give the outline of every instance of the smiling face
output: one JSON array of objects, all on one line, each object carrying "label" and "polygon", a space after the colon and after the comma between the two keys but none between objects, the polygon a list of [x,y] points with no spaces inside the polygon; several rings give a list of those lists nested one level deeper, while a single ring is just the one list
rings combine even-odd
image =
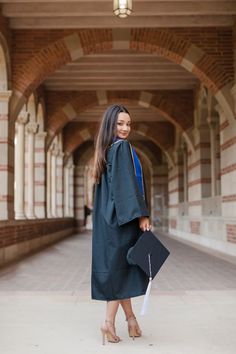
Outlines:
[{"label": "smiling face", "polygon": [[116,129],[116,136],[120,138],[125,139],[127,138],[131,130],[131,120],[129,114],[124,112],[122,112],[118,114],[117,124]]}]

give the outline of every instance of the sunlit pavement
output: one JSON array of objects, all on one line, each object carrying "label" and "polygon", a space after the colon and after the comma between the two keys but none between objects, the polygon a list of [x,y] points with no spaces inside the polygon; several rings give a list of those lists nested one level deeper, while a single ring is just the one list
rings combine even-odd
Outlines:
[{"label": "sunlit pavement", "polygon": [[105,302],[90,300],[90,293],[91,234],[87,232],[66,239],[5,268],[0,271],[0,354],[31,354],[35,353],[50,354],[107,353],[121,353],[200,354],[216,353],[225,354],[235,354],[236,342],[235,330],[236,326],[236,264],[226,259],[218,258],[214,252],[207,253],[163,235],[160,238],[169,249],[171,254],[153,283],[147,316],[141,317],[139,313],[143,297],[133,299],[135,311],[144,335],[134,341],[128,337],[127,324],[120,308],[116,322],[117,332],[122,339],[121,343],[103,346],[99,329],[100,324],[104,317]]}]

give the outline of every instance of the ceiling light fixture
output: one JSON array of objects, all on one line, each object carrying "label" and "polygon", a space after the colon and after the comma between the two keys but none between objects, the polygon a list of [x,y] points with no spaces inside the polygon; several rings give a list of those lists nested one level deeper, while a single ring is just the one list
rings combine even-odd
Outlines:
[{"label": "ceiling light fixture", "polygon": [[132,10],[132,0],[113,0],[113,10],[114,14],[120,18],[125,18],[129,15],[131,14]]}]

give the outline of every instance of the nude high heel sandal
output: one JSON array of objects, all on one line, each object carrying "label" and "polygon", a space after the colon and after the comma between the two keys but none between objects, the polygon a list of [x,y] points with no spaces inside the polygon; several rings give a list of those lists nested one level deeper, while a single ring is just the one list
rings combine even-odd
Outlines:
[{"label": "nude high heel sandal", "polygon": [[142,336],[142,332],[139,327],[138,323],[135,316],[131,315],[133,316],[128,317],[126,320],[128,324],[128,328],[129,336],[133,338],[134,341],[135,337],[140,337]]},{"label": "nude high heel sandal", "polygon": [[117,336],[115,332],[115,328],[114,324],[110,321],[106,320],[105,322],[106,323],[102,325],[100,329],[101,329],[102,335],[102,344],[105,345],[105,338],[107,338],[107,341],[113,343],[117,343],[121,341],[121,339]]}]

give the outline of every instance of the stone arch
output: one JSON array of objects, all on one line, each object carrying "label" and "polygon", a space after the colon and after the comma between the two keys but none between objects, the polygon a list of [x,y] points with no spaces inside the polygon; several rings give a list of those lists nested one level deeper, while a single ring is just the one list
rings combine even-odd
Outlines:
[{"label": "stone arch", "polygon": [[[72,100],[65,103],[50,117],[47,128],[49,134],[48,145],[52,139],[68,122],[72,121],[80,115],[80,113],[91,107],[98,105],[111,104],[121,100],[124,103],[136,103],[140,106],[146,108],[150,108],[160,114],[182,131],[185,131],[193,125],[193,116],[192,112],[193,108],[190,103],[185,101],[181,102],[181,97],[179,97],[179,103],[177,106],[174,102],[176,101],[176,94],[171,93],[161,92],[158,94],[154,94],[150,92],[139,91],[133,92],[125,91],[119,92],[99,91],[94,94],[81,94],[75,95]],[[191,147],[191,141],[189,138],[189,143]]]},{"label": "stone arch", "polygon": [[[197,77],[215,96],[217,100],[225,112],[228,119],[234,120],[233,105],[233,100],[230,90],[232,86],[232,80],[227,73],[224,72],[215,59],[198,47],[188,41],[166,29],[156,30],[149,29],[144,31],[140,29],[138,30],[126,30],[124,34],[121,30],[119,33],[104,30],[104,36],[87,36],[87,41],[85,44],[79,34],[75,32],[58,40],[44,48],[26,62],[20,71],[24,73],[25,81],[21,80],[20,77],[15,77],[14,86],[14,96],[11,102],[11,113],[14,119],[15,119],[25,101],[36,88],[51,74],[61,66],[71,61],[76,60],[82,57],[86,54],[92,54],[117,48],[122,49],[130,49],[136,51],[156,54],[180,65]],[[50,60],[48,60],[48,53],[50,53]],[[32,67],[34,69],[32,74]]]},{"label": "stone arch", "polygon": [[[174,143],[174,130],[169,130],[167,136],[167,130],[172,127],[169,122],[169,126],[166,126],[167,123],[162,124],[158,123],[154,123],[151,127],[149,125],[136,123],[132,130],[140,135],[145,137],[152,141],[156,145],[164,152],[170,165],[174,167],[174,161],[171,155],[170,150]],[[87,140],[92,140],[95,134],[98,126],[94,124],[89,127],[84,123],[80,123],[79,129],[72,124],[66,132],[64,137],[65,142],[64,149],[64,165],[70,155],[71,156],[76,149]],[[156,129],[158,126],[158,137],[154,130],[154,125]],[[168,139],[165,138],[168,136]]]}]

